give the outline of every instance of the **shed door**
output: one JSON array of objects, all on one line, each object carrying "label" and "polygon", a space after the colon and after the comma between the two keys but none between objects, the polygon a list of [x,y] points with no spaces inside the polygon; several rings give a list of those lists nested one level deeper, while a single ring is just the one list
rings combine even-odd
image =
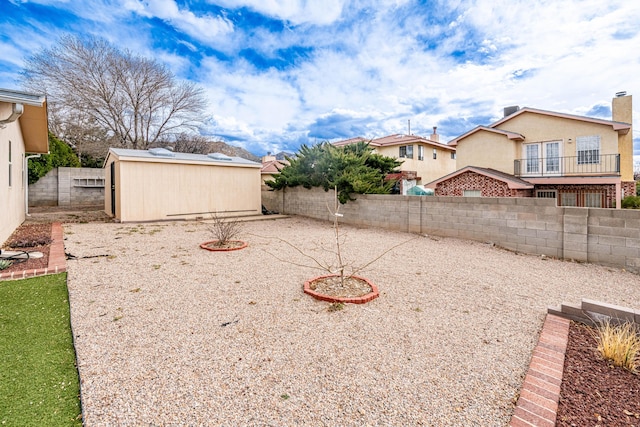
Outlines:
[{"label": "shed door", "polygon": [[110,163],[110,178],[111,206],[111,213],[114,217],[116,213],[116,207],[115,174],[115,162]]}]

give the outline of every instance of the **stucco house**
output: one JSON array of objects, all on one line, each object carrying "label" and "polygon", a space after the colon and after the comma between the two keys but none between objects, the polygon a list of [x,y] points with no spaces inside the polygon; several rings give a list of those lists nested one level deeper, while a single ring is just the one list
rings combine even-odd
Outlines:
[{"label": "stucco house", "polygon": [[47,154],[49,149],[48,140],[47,106],[45,96],[4,89],[0,89],[0,239],[0,244],[5,241],[18,226],[24,222],[27,210],[27,203],[28,179],[27,166],[28,154]]},{"label": "stucco house", "polygon": [[505,109],[504,117],[489,126],[479,126],[449,142],[457,151],[457,170],[430,182],[425,186],[433,189],[438,196],[533,197],[555,198],[559,206],[598,207],[620,207],[623,196],[636,194],[633,172],[632,97],[621,91],[612,101],[612,121],[530,108],[509,107]]},{"label": "stucco house", "polygon": [[435,126],[429,138],[416,135],[393,134],[368,141],[364,138],[357,137],[331,143],[336,146],[343,146],[364,141],[369,143],[376,153],[403,161],[399,168],[400,173],[393,177],[400,180],[402,189],[401,193],[405,194],[411,187],[428,182],[456,170],[456,148],[439,142],[439,136]]},{"label": "stucco house", "polygon": [[262,157],[261,161],[262,165],[260,173],[261,173],[261,177],[262,189],[267,190],[270,188],[264,183],[267,181],[273,180],[280,172],[284,167],[291,163],[287,160],[278,160],[275,155],[268,154]]},{"label": "stucco house", "polygon": [[261,193],[260,164],[238,157],[230,157],[220,153],[214,153],[206,155],[174,152],[163,148],[153,148],[149,150],[138,150],[110,148],[105,163],[105,213],[122,222],[208,218],[215,214],[221,217],[235,217],[261,214]]}]

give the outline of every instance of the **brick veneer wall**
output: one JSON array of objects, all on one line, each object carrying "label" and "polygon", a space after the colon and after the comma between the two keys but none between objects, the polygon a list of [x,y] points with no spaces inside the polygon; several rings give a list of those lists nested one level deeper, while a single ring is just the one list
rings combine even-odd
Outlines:
[{"label": "brick veneer wall", "polygon": [[622,188],[624,197],[636,195],[636,182],[634,181],[624,181],[626,182],[622,182]]},{"label": "brick veneer wall", "polygon": [[[626,269],[640,274],[640,210],[623,210],[592,208],[557,207],[554,199],[509,197],[499,198],[479,197],[431,197],[388,195],[357,195],[356,200],[341,206],[342,223],[355,225],[460,238],[493,243],[514,251],[596,263]],[[333,192],[325,192],[321,189],[306,189],[299,187],[276,191],[262,191],[263,203],[267,208],[281,213],[305,216],[328,221],[333,220],[326,206],[333,206]]]},{"label": "brick veneer wall", "polygon": [[437,185],[435,191],[435,195],[440,196],[463,196],[463,191],[472,189],[476,190],[480,190],[483,197],[530,197],[534,194],[532,190],[521,190],[509,189],[505,182],[474,172],[468,171],[443,182]]}]

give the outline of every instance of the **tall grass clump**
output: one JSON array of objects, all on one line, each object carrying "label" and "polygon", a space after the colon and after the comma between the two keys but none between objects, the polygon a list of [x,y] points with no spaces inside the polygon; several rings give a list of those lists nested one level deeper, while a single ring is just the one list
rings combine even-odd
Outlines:
[{"label": "tall grass clump", "polygon": [[638,327],[635,323],[627,322],[617,325],[608,320],[597,325],[596,330],[597,349],[603,358],[609,361],[615,366],[624,368],[634,373],[638,373],[638,365],[640,362],[640,331]]}]

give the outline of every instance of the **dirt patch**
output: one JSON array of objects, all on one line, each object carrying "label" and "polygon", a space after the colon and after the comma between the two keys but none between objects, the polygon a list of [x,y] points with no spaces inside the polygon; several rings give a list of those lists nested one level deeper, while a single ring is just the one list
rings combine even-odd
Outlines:
[{"label": "dirt patch", "polygon": [[640,426],[640,376],[623,369],[615,367],[600,357],[597,351],[597,343],[594,337],[594,329],[584,325],[571,322],[559,403],[556,421],[557,427],[588,426]]},{"label": "dirt patch", "polygon": [[55,206],[51,207],[29,207],[29,215],[26,219],[25,224],[50,223],[54,222],[67,223],[79,223],[102,222],[113,222],[113,218],[109,217],[104,211],[104,206],[72,206],[66,207]]},{"label": "dirt patch", "polygon": [[40,258],[29,258],[25,260],[14,260],[10,266],[0,271],[4,273],[45,268],[48,266],[49,253],[51,240],[51,230],[52,228],[50,223],[40,223],[36,224],[24,224],[17,228],[2,246],[2,250],[13,251],[40,252],[44,255]]}]

